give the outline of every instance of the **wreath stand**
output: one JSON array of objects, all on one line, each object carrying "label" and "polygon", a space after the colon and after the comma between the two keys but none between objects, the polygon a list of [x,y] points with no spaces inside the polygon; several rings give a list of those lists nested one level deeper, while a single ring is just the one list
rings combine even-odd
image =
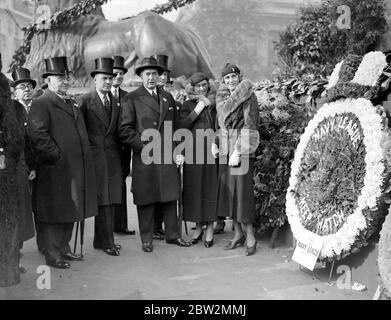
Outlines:
[{"label": "wreath stand", "polygon": [[374,295],[373,300],[381,300],[385,289],[383,286],[379,285],[378,285],[377,289]]}]

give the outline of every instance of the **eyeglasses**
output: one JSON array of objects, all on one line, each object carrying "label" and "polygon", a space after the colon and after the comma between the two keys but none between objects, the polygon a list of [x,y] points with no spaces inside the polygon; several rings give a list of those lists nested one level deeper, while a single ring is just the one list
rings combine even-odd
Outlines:
[{"label": "eyeglasses", "polygon": [[33,90],[33,85],[31,84],[21,84],[15,87],[17,88],[14,89],[25,91],[26,89],[29,90]]}]

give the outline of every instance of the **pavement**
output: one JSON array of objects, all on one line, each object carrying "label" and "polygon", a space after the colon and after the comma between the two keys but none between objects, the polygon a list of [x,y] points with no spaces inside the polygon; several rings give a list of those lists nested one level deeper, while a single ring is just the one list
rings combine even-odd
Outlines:
[{"label": "pavement", "polygon": [[[112,257],[99,250],[94,250],[92,246],[93,234],[93,219],[88,219],[86,225],[84,261],[73,262],[70,270],[45,269],[46,285],[49,289],[42,289],[42,275],[39,269],[44,263],[44,258],[37,250],[34,239],[26,242],[22,251],[21,263],[27,269],[27,273],[21,275],[21,284],[7,288],[0,288],[0,300],[166,300],[286,300],[358,300],[373,299],[368,291],[360,292],[349,290],[338,290],[334,276],[329,285],[327,273],[315,272],[302,268],[291,259],[294,249],[284,246],[270,249],[268,239],[259,238],[258,250],[254,256],[245,257],[245,247],[225,252],[223,248],[232,236],[231,222],[227,221],[225,233],[215,236],[215,245],[211,248],[206,248],[200,243],[189,248],[183,248],[167,244],[163,241],[154,241],[154,251],[150,253],[143,253],[138,231],[135,236],[116,235],[116,243],[122,245],[121,256]],[[138,230],[136,208],[129,198],[128,209],[130,227]],[[192,224],[188,223],[189,235],[184,234],[185,239],[190,240]]]}]

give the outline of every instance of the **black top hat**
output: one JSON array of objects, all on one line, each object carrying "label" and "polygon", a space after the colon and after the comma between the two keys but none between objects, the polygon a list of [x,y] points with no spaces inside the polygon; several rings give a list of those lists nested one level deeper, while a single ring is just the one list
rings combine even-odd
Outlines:
[{"label": "black top hat", "polygon": [[62,56],[64,57],[57,57],[45,59],[45,62],[46,72],[42,75],[44,79],[45,78],[52,75],[64,76],[65,75],[66,77],[69,73],[73,72],[69,70],[68,65],[67,57]]},{"label": "black top hat", "polygon": [[164,70],[165,71],[169,72],[172,70],[168,69],[168,63],[169,57],[166,55],[154,55],[153,58],[155,58],[159,66],[160,65]]},{"label": "black top hat", "polygon": [[145,57],[140,61],[139,65],[135,70],[135,71],[138,76],[140,76],[142,71],[146,69],[156,69],[160,75],[165,71],[163,67],[162,67],[158,64],[156,59],[152,57]]},{"label": "black top hat", "polygon": [[95,70],[92,71],[90,75],[92,76],[90,77],[95,77],[95,75],[100,73],[109,75],[114,76],[113,70],[114,60],[110,58],[104,57],[103,58],[99,58],[95,59]]},{"label": "black top hat", "polygon": [[119,69],[124,71],[124,75],[125,74],[129,71],[128,70],[124,65],[125,64],[124,57],[120,56],[113,56],[114,63],[113,65],[113,69]]},{"label": "black top hat", "polygon": [[30,72],[28,69],[24,68],[19,68],[15,70],[14,70],[12,74],[13,82],[11,85],[12,87],[16,87],[18,84],[23,83],[30,83],[35,89],[36,85],[36,81],[32,79],[31,80]]}]

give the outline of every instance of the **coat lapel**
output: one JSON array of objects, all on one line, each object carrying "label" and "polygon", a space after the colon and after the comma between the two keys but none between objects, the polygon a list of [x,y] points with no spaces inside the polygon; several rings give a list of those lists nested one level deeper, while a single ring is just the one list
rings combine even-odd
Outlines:
[{"label": "coat lapel", "polygon": [[139,90],[140,90],[138,100],[145,105],[154,111],[158,113],[160,113],[160,107],[158,103],[152,96],[145,88],[143,85]]},{"label": "coat lapel", "polygon": [[[102,102],[96,90],[94,90],[94,92],[92,94],[92,100],[91,107],[93,111],[96,115],[102,122],[105,126],[107,128],[109,128],[109,121],[105,110]],[[112,97],[111,99],[110,97],[111,101],[113,101]]]},{"label": "coat lapel", "polygon": [[61,109],[71,116],[72,117],[74,117],[74,115],[72,107],[69,105],[62,99],[53,92],[49,90],[46,90],[45,95],[53,102],[55,106]]},{"label": "coat lapel", "polygon": [[169,110],[169,102],[162,92],[162,90],[159,90],[159,94],[160,110],[160,114],[159,129],[160,131],[161,126],[164,122],[164,120]]},{"label": "coat lapel", "polygon": [[121,105],[120,100],[121,98],[118,99],[111,94],[111,92],[110,91],[109,95],[111,103],[111,109],[112,111],[111,116],[111,120],[110,125],[106,133],[107,136],[110,132],[112,132],[116,129],[118,116],[120,109]]}]

